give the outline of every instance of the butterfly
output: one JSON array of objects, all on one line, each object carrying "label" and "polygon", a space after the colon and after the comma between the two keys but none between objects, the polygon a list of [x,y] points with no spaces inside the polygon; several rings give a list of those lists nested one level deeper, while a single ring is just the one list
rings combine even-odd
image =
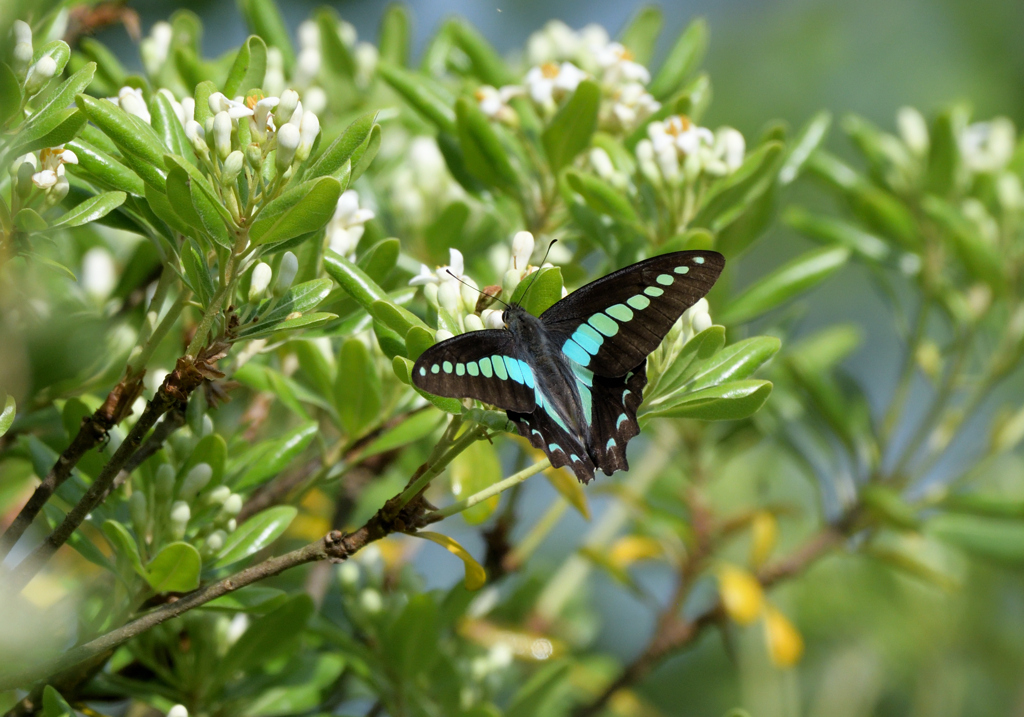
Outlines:
[{"label": "butterfly", "polygon": [[640,431],[636,416],[647,381],[646,361],[681,315],[712,289],[726,264],[723,255],[712,251],[680,251],[643,260],[598,279],[565,296],[537,318],[515,303],[507,306],[502,315],[505,328],[470,332],[447,339],[427,349],[413,365],[413,383],[422,390],[438,396],[476,399],[503,409],[520,434],[546,453],[554,467],[570,466],[580,482],[588,483],[600,468],[607,476],[618,470],[627,470],[626,445]]}]

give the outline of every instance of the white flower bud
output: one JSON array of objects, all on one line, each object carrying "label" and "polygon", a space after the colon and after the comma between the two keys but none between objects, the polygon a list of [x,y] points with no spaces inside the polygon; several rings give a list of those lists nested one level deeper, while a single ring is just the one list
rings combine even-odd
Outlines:
[{"label": "white flower bud", "polygon": [[121,88],[118,94],[118,105],[126,112],[140,118],[147,123],[151,123],[151,116],[140,89],[125,86]]},{"label": "white flower bud", "polygon": [[272,270],[270,266],[264,262],[260,262],[254,269],[252,274],[248,298],[250,302],[255,302],[265,293],[270,284],[272,277]]},{"label": "white flower bud", "polygon": [[431,306],[436,309],[439,307],[438,290],[438,284],[434,283],[428,283],[423,285],[424,297]]},{"label": "white flower bud", "polygon": [[30,97],[39,92],[45,84],[48,81],[56,74],[57,64],[53,57],[49,55],[45,55],[29,68],[26,78],[25,85],[26,94]]},{"label": "white flower bud", "polygon": [[314,86],[306,89],[303,94],[304,100],[304,106],[306,110],[317,115],[321,114],[327,107],[328,102],[326,93],[321,87]]},{"label": "white flower bud", "polygon": [[226,159],[231,152],[231,144],[232,122],[228,112],[219,112],[214,116],[213,132],[216,150],[222,160]]},{"label": "white flower bud", "polygon": [[339,582],[341,583],[342,587],[350,589],[355,587],[359,583],[360,575],[360,569],[357,563],[352,560],[347,560],[339,566],[338,571]]},{"label": "white flower bud", "polygon": [[233,533],[237,528],[237,520],[234,518],[232,518],[226,523],[225,528],[228,533]]},{"label": "white flower bud", "polygon": [[436,331],[435,338],[436,342],[440,342],[454,337],[454,334],[452,332],[445,329],[439,329]]},{"label": "white flower bud", "polygon": [[648,139],[643,139],[637,144],[636,149],[637,160],[641,172],[647,180],[656,186],[660,186],[662,181],[661,174],[657,163],[655,159],[655,154],[652,142]]},{"label": "white flower bud", "polygon": [[591,150],[589,156],[590,163],[599,177],[609,182],[615,175],[615,168],[609,155],[603,148],[597,147]]},{"label": "white flower bud", "polygon": [[233,150],[224,161],[222,176],[222,181],[226,183],[234,182],[242,170],[244,162],[244,154],[239,150]]},{"label": "white flower bud", "polygon": [[296,152],[296,156],[299,161],[304,161],[309,155],[314,142],[320,131],[320,125],[318,117],[312,112],[305,111],[302,116],[300,127],[300,141]]},{"label": "white flower bud", "polygon": [[195,151],[205,157],[208,153],[208,147],[205,140],[205,130],[196,120],[188,120],[185,124],[185,135],[190,141]]},{"label": "white flower bud", "polygon": [[360,595],[359,601],[362,608],[366,613],[373,614],[379,613],[383,608],[383,600],[381,595],[377,590],[370,588],[366,588]]},{"label": "white flower bud", "polygon": [[486,328],[493,329],[504,329],[505,326],[501,310],[497,310],[487,309],[482,312],[482,320]]},{"label": "white flower bud", "polygon": [[224,546],[227,535],[225,531],[218,529],[209,535],[206,541],[205,548],[206,552],[210,555],[216,555]]},{"label": "white flower bud", "polygon": [[712,325],[712,320],[708,312],[705,311],[694,314],[692,321],[693,331],[695,335],[711,327]]},{"label": "white flower bud", "polygon": [[188,523],[191,517],[191,513],[189,505],[184,501],[179,500],[174,502],[171,507],[170,513],[171,533],[173,540],[179,540],[183,538],[187,529]]},{"label": "white flower bud", "polygon": [[300,142],[300,132],[298,128],[291,124],[286,124],[279,129],[277,136],[277,141],[278,145],[276,159],[276,166],[279,172],[283,173],[290,167],[295,156],[296,151]]},{"label": "white flower bud", "polygon": [[511,297],[523,277],[523,269],[509,269],[504,275],[502,283],[503,293],[507,301]]},{"label": "white flower bud", "polygon": [[13,24],[13,32],[15,43],[13,54],[13,69],[19,77],[23,77],[29,66],[32,60],[33,54],[33,40],[31,27],[25,22],[17,19]]},{"label": "white flower bud", "polygon": [[450,312],[455,313],[459,311],[460,300],[459,291],[459,284],[453,281],[443,281],[438,289],[438,302],[440,306]]},{"label": "white flower bud", "polygon": [[241,495],[236,493],[233,493],[224,501],[222,509],[224,513],[231,516],[235,516],[241,511],[243,504],[243,499]]},{"label": "white flower bud", "polygon": [[298,270],[298,261],[296,255],[290,251],[286,251],[283,256],[278,271],[278,278],[275,287],[275,292],[282,293],[288,290],[294,280]]},{"label": "white flower bud", "polygon": [[998,177],[996,183],[996,194],[999,201],[1005,210],[1012,212],[1020,211],[1024,204],[1024,187],[1019,177],[1011,172],[1003,172]]},{"label": "white flower bud", "polygon": [[481,317],[475,314],[469,314],[464,317],[464,325],[467,332],[483,330],[485,328]]},{"label": "white flower bud", "polygon": [[467,276],[463,278],[464,284],[460,284],[460,291],[463,307],[474,307],[480,293],[475,281],[471,278]]},{"label": "white flower bud", "polygon": [[[81,281],[83,287],[88,294],[97,299],[102,300],[106,298],[115,287],[117,282],[117,272],[111,253],[102,247],[98,246],[87,251],[83,257],[82,277]],[[56,191],[60,177],[51,191]]]},{"label": "white flower bud", "polygon": [[167,712],[167,717],[188,717],[188,711],[185,706],[180,704],[176,704]]},{"label": "white flower bud", "polygon": [[175,478],[175,472],[173,468],[170,464],[164,463],[158,468],[155,479],[155,498],[158,503],[164,503],[169,500],[173,493]]},{"label": "white flower bud", "polygon": [[181,100],[180,105],[182,109],[182,124],[186,126],[189,121],[195,121],[195,101],[193,97],[186,97]]},{"label": "white flower bud", "polygon": [[917,156],[925,156],[928,152],[930,143],[929,132],[926,121],[919,111],[912,107],[901,107],[897,114],[897,125],[900,135],[908,149]]},{"label": "white flower bud", "polygon": [[212,478],[212,467],[206,463],[199,463],[191,469],[183,481],[179,493],[179,497],[185,501],[190,501],[203,490]]},{"label": "white flower bud", "polygon": [[527,231],[520,231],[515,234],[512,241],[512,246],[511,269],[517,269],[521,272],[525,270],[533,253],[535,246],[535,240],[533,234]]},{"label": "white flower bud", "polygon": [[212,504],[222,504],[232,495],[231,490],[228,486],[221,485],[211,490],[206,499]]},{"label": "white flower bud", "polygon": [[47,199],[47,204],[52,205],[61,201],[69,192],[70,187],[69,182],[65,176],[59,175],[57,178],[56,182],[49,192]]},{"label": "white flower bud", "polygon": [[12,24],[12,31],[16,43],[24,43],[31,46],[33,39],[33,35],[31,27],[25,22],[21,20],[15,20]]},{"label": "white flower bud", "polygon": [[290,120],[299,104],[299,94],[295,91],[290,89],[284,91],[280,97],[280,101],[275,109],[274,114],[275,123],[280,127]]}]

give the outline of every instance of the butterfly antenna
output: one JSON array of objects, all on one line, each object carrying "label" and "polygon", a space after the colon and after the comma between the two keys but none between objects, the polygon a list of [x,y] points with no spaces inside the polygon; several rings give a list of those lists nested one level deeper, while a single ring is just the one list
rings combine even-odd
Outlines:
[{"label": "butterfly antenna", "polygon": [[520,306],[524,302],[528,293],[532,288],[553,246],[558,240],[556,239],[551,241],[548,246],[537,270],[530,275],[533,277],[520,298]]},{"label": "butterfly antenna", "polygon": [[[446,269],[446,273],[453,277],[457,281],[482,294],[484,294],[484,291],[461,279],[456,275],[449,269]],[[487,294],[491,298],[508,307],[508,304],[499,298],[499,297]]]}]

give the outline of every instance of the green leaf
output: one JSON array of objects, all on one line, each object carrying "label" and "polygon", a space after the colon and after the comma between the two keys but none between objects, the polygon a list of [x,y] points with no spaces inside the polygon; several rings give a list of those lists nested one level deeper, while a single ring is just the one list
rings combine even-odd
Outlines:
[{"label": "green leaf", "polygon": [[801,130],[790,144],[787,150],[778,175],[779,183],[784,186],[793,182],[799,175],[810,157],[822,144],[827,136],[832,119],[830,113],[823,110],[813,116]]},{"label": "green leaf", "polygon": [[145,198],[145,205],[158,219],[163,220],[172,231],[187,236],[195,231],[180,215],[182,204],[177,207],[173,206],[166,193],[157,188],[152,184],[147,182],[144,186]]},{"label": "green leaf", "polygon": [[967,111],[963,106],[958,106],[941,113],[935,119],[929,131],[929,152],[925,185],[928,192],[941,196],[948,195],[954,186],[961,162],[958,138],[967,125]]},{"label": "green leaf", "polygon": [[441,419],[436,412],[425,410],[414,413],[396,426],[386,431],[368,446],[361,454],[362,458],[393,450],[426,437],[435,431],[438,427]]},{"label": "green leaf", "polygon": [[[296,61],[294,50],[289,37],[289,31],[274,0],[239,0],[239,6],[247,25],[253,34],[263,39],[269,47],[275,47],[281,52],[286,75],[290,75]],[[199,103],[198,95],[196,99],[197,107]]]},{"label": "green leaf", "polygon": [[115,54],[108,49],[104,44],[90,37],[84,37],[79,40],[79,50],[87,57],[96,63],[98,77],[112,88],[119,88],[125,85],[128,73]]},{"label": "green leaf", "polygon": [[801,255],[757,282],[732,301],[716,318],[724,324],[743,323],[762,314],[818,284],[844,265],[849,258],[851,252],[844,247],[828,247]]},{"label": "green leaf", "polygon": [[390,302],[388,295],[353,262],[329,249],[324,254],[324,267],[327,273],[364,309],[369,313],[375,302]]},{"label": "green leaf", "polygon": [[456,135],[456,114],[453,110],[444,90],[436,85],[433,81],[419,73],[414,73],[381,61],[377,69],[381,77],[417,111],[440,130],[452,135]]},{"label": "green leaf", "polygon": [[302,453],[318,434],[319,427],[316,422],[310,422],[287,433],[283,436],[271,442],[269,448],[258,463],[249,467],[235,482],[234,489],[241,490],[256,485],[277,474]]},{"label": "green leaf", "polygon": [[976,556],[997,562],[1014,566],[1024,565],[1024,522],[1017,520],[1010,520],[962,514],[940,513],[926,522],[926,532],[949,544]]},{"label": "green leaf", "polygon": [[292,598],[273,611],[253,621],[249,627],[228,651],[216,669],[222,681],[241,671],[250,671],[270,661],[292,654],[303,633],[305,626],[316,610],[309,595],[301,594]]},{"label": "green leaf", "polygon": [[475,101],[462,97],[456,101],[456,111],[457,133],[466,168],[470,174],[486,184],[507,192],[513,192],[518,185],[519,177],[509,160],[508,153],[502,144],[490,121],[479,108]]},{"label": "green leaf", "polygon": [[251,89],[263,87],[267,63],[267,47],[263,39],[256,35],[251,35],[240,47],[233,64],[229,71],[222,90],[225,95],[232,98]]},{"label": "green leaf", "polygon": [[149,104],[149,108],[151,115],[151,125],[157,133],[163,143],[172,153],[182,156],[190,162],[195,161],[195,150],[185,134],[184,128],[177,116],[169,98],[162,92],[157,92],[152,97]]},{"label": "green leaf", "polygon": [[405,66],[408,62],[411,33],[411,21],[408,8],[404,4],[392,3],[386,9],[382,18],[378,38],[378,47],[381,60],[397,66]]},{"label": "green leaf", "polygon": [[383,636],[381,650],[388,669],[400,679],[411,684],[415,678],[431,668],[439,655],[440,633],[438,622],[438,608],[433,595],[425,593],[412,596],[395,620],[391,623]]},{"label": "green leaf", "polygon": [[190,178],[186,170],[179,166],[174,166],[168,173],[165,184],[165,191],[170,207],[181,221],[205,234],[206,232],[202,219],[193,207]]},{"label": "green leaf", "polygon": [[636,62],[645,66],[649,65],[660,33],[664,22],[662,10],[653,4],[639,9],[621,33],[619,41],[624,47],[632,53]]},{"label": "green leaf", "polygon": [[156,593],[175,592],[187,592],[198,588],[202,563],[199,553],[194,546],[184,542],[174,542],[164,547],[148,564],[146,578],[149,584]]},{"label": "green leaf", "polygon": [[84,90],[92,81],[95,74],[96,67],[95,63],[87,63],[77,72],[66,80],[54,91],[43,105],[36,110],[23,126],[21,131],[31,135],[42,130],[41,134],[49,133],[56,125],[55,117],[73,103],[76,95]]},{"label": "green leaf", "polygon": [[674,391],[691,378],[700,367],[723,347],[725,342],[725,329],[721,326],[711,326],[693,337],[687,342],[673,362],[665,368],[664,372],[657,384],[657,394],[663,395]]},{"label": "green leaf", "polygon": [[250,556],[271,544],[288,528],[299,511],[293,506],[276,506],[260,512],[250,518],[228,535],[213,567],[218,568],[233,564]]},{"label": "green leaf", "polygon": [[424,231],[425,240],[430,257],[439,264],[448,260],[450,247],[457,246],[463,235],[463,231],[470,214],[469,208],[465,202],[456,200],[446,206],[438,216]]},{"label": "green leaf", "polygon": [[972,278],[983,281],[997,291],[1003,290],[1007,282],[1007,264],[999,245],[983,236],[977,226],[952,204],[934,196],[925,196],[921,203],[925,213],[943,228],[950,239],[962,264]]},{"label": "green leaf", "polygon": [[423,328],[428,328],[425,323],[416,316],[406,309],[388,300],[382,300],[373,302],[370,308],[370,314],[379,321],[403,338],[413,326],[419,326]]},{"label": "green leaf", "polygon": [[544,131],[541,139],[553,173],[556,173],[572,162],[575,157],[589,146],[597,125],[598,113],[601,97],[601,90],[597,83],[591,80],[581,82],[572,96],[558,112]]},{"label": "green leaf", "polygon": [[0,127],[4,126],[12,117],[16,116],[21,105],[23,94],[21,84],[12,69],[5,62],[0,62]]},{"label": "green leaf", "polygon": [[30,208],[22,208],[13,218],[15,228],[26,233],[31,233],[40,232],[46,230],[48,226],[46,221],[34,210]]},{"label": "green leaf", "polygon": [[673,94],[701,63],[707,48],[708,36],[707,22],[702,18],[696,18],[679,37],[648,87],[649,92],[657,98],[662,100]]},{"label": "green leaf", "polygon": [[209,105],[209,97],[218,91],[217,86],[211,81],[207,80],[197,84],[194,91],[195,107],[194,113],[196,122],[205,127],[207,121],[213,117],[213,113]]},{"label": "green leaf", "polygon": [[794,206],[787,209],[782,216],[783,221],[791,227],[809,237],[829,245],[838,245],[846,247],[856,254],[873,262],[879,263],[888,259],[890,255],[890,248],[888,244],[876,236],[842,220],[822,215],[816,215],[800,207]]},{"label": "green leaf", "polygon": [[505,717],[535,717],[536,715],[553,713],[553,706],[570,687],[570,665],[567,661],[547,665],[534,673],[516,693],[505,713]]},{"label": "green leaf", "polygon": [[573,190],[583,198],[587,205],[600,214],[606,215],[620,222],[628,224],[639,224],[639,218],[627,195],[595,175],[581,173],[574,170],[568,170],[565,174],[566,181]]},{"label": "green leaf", "polygon": [[76,107],[67,107],[47,116],[47,121],[31,127],[23,128],[16,136],[18,143],[11,152],[12,156],[36,151],[43,148],[59,146],[68,142],[75,137],[86,123],[86,118]]},{"label": "green leaf", "polygon": [[379,320],[374,320],[372,326],[379,346],[384,355],[393,360],[397,356],[405,357],[407,354],[403,336]]},{"label": "green leaf", "polygon": [[292,287],[278,299],[268,298],[262,301],[255,312],[258,318],[255,323],[249,323],[241,327],[238,333],[238,340],[247,339],[259,334],[266,334],[279,330],[288,317],[296,312],[304,314],[319,305],[330,293],[332,283],[326,277],[299,284]]},{"label": "green leaf", "polygon": [[368,427],[378,421],[383,405],[383,393],[380,375],[372,355],[364,343],[356,339],[349,339],[343,344],[339,353],[337,377],[334,386],[334,402],[344,430],[350,438],[360,435]]},{"label": "green leaf", "polygon": [[[510,303],[519,303],[531,314],[538,317],[562,298],[563,281],[560,267],[545,267],[529,275],[520,282],[513,293]],[[525,294],[525,303],[522,302]]]},{"label": "green leaf", "polygon": [[210,481],[207,486],[206,490],[221,484],[223,480],[227,455],[227,447],[225,439],[217,433],[211,433],[200,439],[191,453],[181,470],[181,475],[186,475],[192,468],[200,463],[205,463],[211,467],[212,473]]},{"label": "green leaf", "polygon": [[6,394],[3,407],[0,411],[0,437],[7,433],[13,424],[16,416],[16,403],[14,397]]},{"label": "green leaf", "polygon": [[901,530],[917,531],[921,528],[916,512],[902,497],[897,491],[888,486],[872,484],[865,487],[860,496],[862,503],[872,515],[895,528]]},{"label": "green leaf", "polygon": [[50,229],[77,227],[91,222],[103,217],[124,203],[127,195],[123,192],[107,192],[95,196],[77,205],[50,225]]},{"label": "green leaf", "polygon": [[336,314],[325,312],[314,312],[284,320],[272,326],[267,325],[247,331],[244,338],[251,339],[265,337],[275,333],[320,327],[338,318]]},{"label": "green leaf", "polygon": [[731,174],[718,180],[710,187],[694,220],[691,225],[707,227],[716,232],[727,226],[749,208],[771,188],[777,176],[776,168],[778,159],[782,152],[782,143],[771,141],[759,147],[745,158],[741,167]]},{"label": "green leaf", "polygon": [[323,65],[343,77],[352,78],[356,72],[356,63],[348,47],[339,35],[340,19],[338,15],[332,8],[324,7],[315,12],[315,21],[319,29],[320,41],[320,50],[323,56]]},{"label": "green leaf", "polygon": [[[478,441],[471,444],[453,460],[449,470],[452,494],[456,500],[461,500],[489,487],[502,479],[502,467],[494,447],[486,441]],[[465,510],[461,514],[466,522],[471,525],[479,525],[490,517],[499,504],[500,495],[496,495],[491,498]],[[467,589],[474,589],[467,581]]]},{"label": "green leaf", "polygon": [[187,240],[181,251],[181,261],[183,270],[191,289],[197,296],[203,307],[208,307],[210,302],[216,291],[205,260],[201,252],[193,240]]},{"label": "green leaf", "polygon": [[469,24],[461,20],[451,20],[447,25],[451,39],[456,46],[464,52],[469,59],[473,74],[483,83],[497,87],[512,84],[518,79],[510,70],[501,56],[476,29]]},{"label": "green leaf", "polygon": [[43,692],[43,717],[75,717],[76,713],[73,709],[57,690],[49,685],[45,685]]},{"label": "green leaf", "polygon": [[377,116],[377,111],[371,111],[362,115],[349,125],[339,137],[333,141],[329,147],[317,157],[307,171],[306,178],[311,180],[323,176],[337,176],[347,161],[352,158],[357,149],[366,145]]},{"label": "green leaf", "polygon": [[100,181],[102,186],[137,196],[144,196],[144,185],[141,178],[121,162],[97,147],[80,138],[66,143],[66,148],[74,151],[78,159],[78,165],[67,165],[68,171],[75,175],[82,176],[83,171],[88,174],[82,178],[92,181],[93,177]]},{"label": "green leaf", "polygon": [[695,391],[727,382],[746,378],[753,374],[757,369],[777,353],[781,346],[781,342],[778,338],[769,336],[760,336],[744,340],[731,345],[718,352],[711,358],[700,364],[688,385]]},{"label": "green leaf", "polygon": [[863,340],[863,332],[859,327],[848,324],[839,324],[821,330],[808,336],[802,337],[795,343],[790,344],[787,349],[790,360],[799,363],[804,371],[815,373],[827,371],[842,361],[860,346]]},{"label": "green leaf", "polygon": [[761,408],[772,391],[772,382],[760,380],[742,380],[729,382],[690,393],[685,393],[674,398],[674,403],[643,412],[643,417],[648,420],[653,417],[694,418],[704,420],[737,420],[747,418]]},{"label": "green leaf", "polygon": [[[124,111],[114,103],[80,94],[75,97],[76,103],[88,119],[103,131],[123,153],[128,153],[140,159],[153,170],[151,175],[159,178],[159,182],[150,182],[161,188],[166,175],[164,157],[166,151],[160,139],[148,124]],[[145,181],[150,181],[150,177],[141,175]]]},{"label": "green leaf", "polygon": [[346,186],[350,186],[354,182],[365,172],[376,155],[380,147],[382,134],[380,126],[375,124],[371,129],[367,140],[364,144],[356,148],[351,157],[351,169]]},{"label": "green leaf", "polygon": [[[164,154],[163,161],[168,171],[172,170],[176,167],[185,171],[189,177],[190,194],[193,198],[192,205],[203,219],[205,227],[213,221],[212,217],[214,213],[220,216],[221,221],[228,226],[234,226],[234,220],[230,213],[225,206],[219,194],[210,181],[195,165],[179,156],[171,154]],[[200,210],[209,211],[210,207],[214,210],[205,218]],[[197,200],[197,193],[204,195],[207,202]]]},{"label": "green leaf", "polygon": [[408,351],[408,358],[414,361],[425,351],[435,343],[435,338],[433,333],[429,329],[418,326],[412,326],[406,334],[405,341]]},{"label": "green leaf", "polygon": [[275,243],[322,229],[333,216],[341,191],[341,184],[332,177],[322,177],[303,183],[269,203],[260,213],[252,225],[249,233],[251,242],[255,245]]},{"label": "green leaf", "polygon": [[105,536],[118,555],[126,560],[131,567],[139,576],[148,580],[149,575],[143,566],[136,541],[126,528],[120,522],[113,520],[106,520],[102,525],[102,530]]}]

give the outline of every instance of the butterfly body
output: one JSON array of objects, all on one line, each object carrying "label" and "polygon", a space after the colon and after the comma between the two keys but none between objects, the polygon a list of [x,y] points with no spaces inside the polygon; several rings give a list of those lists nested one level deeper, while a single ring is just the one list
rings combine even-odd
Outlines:
[{"label": "butterfly body", "polygon": [[506,329],[469,332],[437,344],[423,353],[413,366],[413,381],[420,389],[442,396],[477,399],[504,409],[519,432],[546,453],[555,467],[569,466],[580,480],[589,483],[598,468],[610,475],[616,470],[627,470],[626,443],[640,432],[636,417],[646,383],[646,357],[656,348],[681,314],[709,291],[724,268],[724,258],[714,251],[687,251],[663,255],[631,265],[588,284],[552,306],[537,318],[518,305],[509,306],[503,314]]}]

